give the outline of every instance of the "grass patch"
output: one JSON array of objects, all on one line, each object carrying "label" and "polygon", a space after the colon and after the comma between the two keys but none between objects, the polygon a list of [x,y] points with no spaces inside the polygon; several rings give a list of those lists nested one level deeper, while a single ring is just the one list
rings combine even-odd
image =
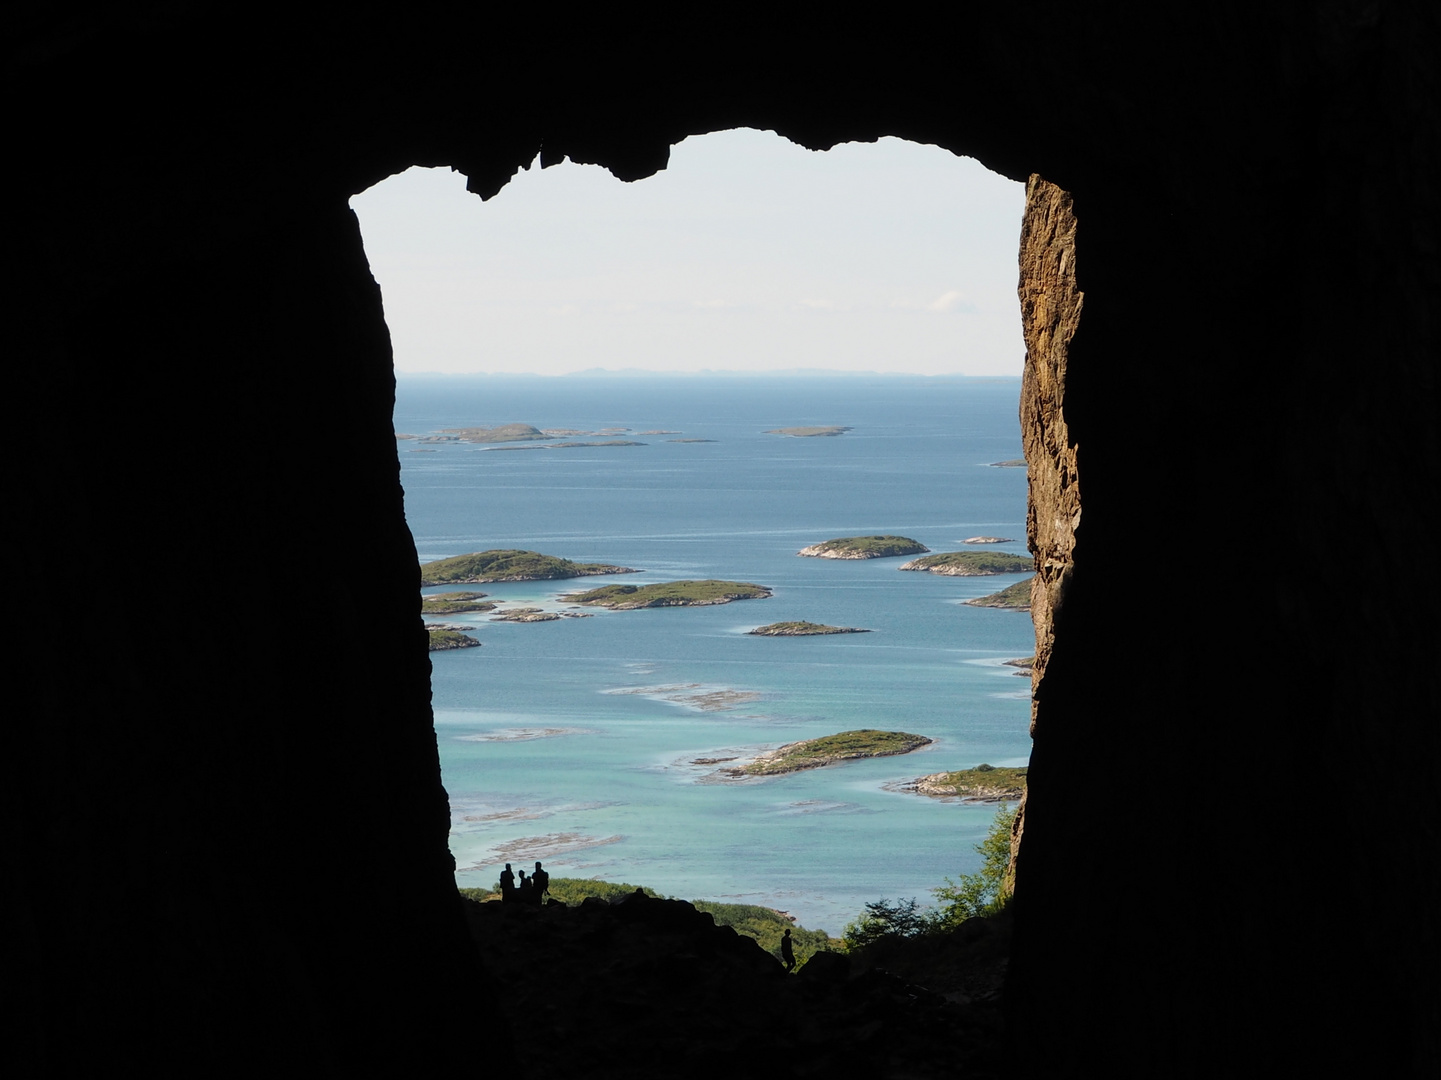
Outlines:
[{"label": "grass patch", "polygon": [[[791,930],[794,954],[799,966],[817,952],[843,950],[844,942],[821,931],[804,929],[780,912],[764,906],[691,900],[692,905],[699,911],[710,914],[717,925],[730,927],[743,936],[751,937],[765,950],[780,958],[780,942],[786,928]],[[571,906],[579,905],[589,896],[610,902],[635,893],[637,885],[574,878],[551,878],[548,895]],[[492,888],[459,888],[460,895],[476,901],[499,900],[499,882]],[[671,899],[651,888],[641,887],[647,896],[659,899]]]},{"label": "grass patch", "polygon": [[563,597],[567,602],[608,608],[614,610],[627,610],[652,607],[716,605],[742,599],[766,598],[772,595],[768,588],[754,584],[712,580],[689,580],[641,585],[610,585]]},{"label": "grass patch", "polygon": [[769,953],[780,959],[780,943],[785,930],[790,928],[794,955],[798,967],[818,952],[843,950],[844,944],[841,939],[832,938],[823,931],[806,929],[797,925],[787,916],[773,909],[761,906],[696,900],[691,902],[698,910],[710,914],[718,925],[731,927],[739,934],[750,937]]}]

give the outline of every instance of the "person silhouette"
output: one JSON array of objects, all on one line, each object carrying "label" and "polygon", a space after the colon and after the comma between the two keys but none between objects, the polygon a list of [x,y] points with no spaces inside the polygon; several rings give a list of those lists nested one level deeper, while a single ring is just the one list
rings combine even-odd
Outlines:
[{"label": "person silhouette", "polygon": [[543,898],[548,889],[549,875],[543,868],[540,861],[536,861],[534,872],[531,878],[533,893],[532,901],[538,905],[543,903]]},{"label": "person silhouette", "polygon": [[532,881],[522,869],[519,873],[519,883],[515,894],[517,902],[524,903],[529,903],[532,899]]},{"label": "person silhouette", "polygon": [[502,902],[509,902],[515,900],[515,877],[510,863],[506,863],[504,868],[499,877],[499,883]]},{"label": "person silhouette", "polygon": [[796,963],[793,950],[793,944],[791,936],[791,931],[788,927],[784,932],[780,944],[780,950],[782,959],[787,972],[793,970]]}]

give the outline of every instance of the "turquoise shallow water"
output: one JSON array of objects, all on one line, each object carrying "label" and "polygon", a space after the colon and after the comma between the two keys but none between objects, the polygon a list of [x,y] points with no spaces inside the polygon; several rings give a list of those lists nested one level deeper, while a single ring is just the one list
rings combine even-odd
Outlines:
[{"label": "turquoise shallow water", "polygon": [[[464,618],[484,647],[432,655],[436,731],[452,812],[452,845],[461,885],[490,885],[503,862],[545,861],[552,874],[642,882],[669,894],[769,904],[834,933],[870,899],[918,895],[978,863],[973,851],[994,808],[941,802],[894,790],[896,782],[942,769],[1026,761],[1029,682],[1000,661],[1031,654],[1035,642],[1028,617],[960,604],[1020,579],[1015,575],[970,580],[896,571],[900,558],[851,562],[797,558],[799,547],[836,536],[898,532],[942,552],[979,533],[1014,538],[994,549],[1024,554],[1025,471],[991,464],[1021,456],[1016,409],[1020,380],[877,378],[402,378],[395,430],[420,435],[445,427],[513,422],[588,430],[624,426],[644,447],[499,451],[463,444],[398,443],[409,519],[422,560],[502,546],[642,568],[628,583],[710,577],[758,582],[775,590],[773,598],[704,608],[643,610],[525,625]],[[740,784],[715,782],[715,767],[691,764],[857,727],[908,730],[937,739],[923,752]],[[558,608],[563,593],[615,579],[480,586],[495,599]],[[756,639],[743,631],[790,618],[870,628],[873,633],[805,639]],[[837,438],[792,439],[764,433],[768,427],[843,423],[853,430]]]}]

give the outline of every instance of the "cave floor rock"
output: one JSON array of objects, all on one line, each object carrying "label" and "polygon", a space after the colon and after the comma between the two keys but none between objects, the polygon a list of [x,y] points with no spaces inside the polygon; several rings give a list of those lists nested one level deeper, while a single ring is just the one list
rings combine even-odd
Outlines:
[{"label": "cave floor rock", "polygon": [[940,975],[947,993],[925,989],[860,958],[823,953],[791,976],[752,940],[723,927],[684,901],[631,896],[613,904],[594,899],[576,907],[464,902],[469,928],[490,978],[495,1002],[511,1030],[517,1056],[532,1077],[638,1078],[723,1075],[788,1078],[861,1076],[902,1080],[1001,1076],[999,973],[992,954],[959,991],[956,974]]}]

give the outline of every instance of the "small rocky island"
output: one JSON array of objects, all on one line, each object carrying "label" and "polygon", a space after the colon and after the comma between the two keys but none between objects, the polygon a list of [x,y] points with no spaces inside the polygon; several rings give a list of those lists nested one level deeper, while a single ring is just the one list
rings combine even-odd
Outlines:
[{"label": "small rocky island", "polygon": [[536,607],[521,606],[498,610],[488,622],[531,623],[557,621],[562,619],[585,618],[594,618],[593,613],[574,611],[549,611]]},{"label": "small rocky island", "polygon": [[543,432],[531,425],[522,423],[511,423],[489,428],[473,427],[441,429],[441,434],[451,436],[451,441],[457,441],[473,443],[501,443],[540,440],[554,438],[552,434]]},{"label": "small rocky island", "polygon": [[480,592],[446,592],[422,597],[421,610],[422,615],[446,615],[468,613],[481,613],[494,610],[498,606],[495,602],[483,599],[487,594]]},{"label": "small rocky island", "polygon": [[444,651],[476,647],[480,647],[481,643],[468,635],[455,630],[430,628],[428,632],[429,636],[429,651]]},{"label": "small rocky island", "polygon": [[966,605],[1016,611],[1029,611],[1031,604],[1031,591],[1034,575],[995,593],[965,601]]},{"label": "small rocky island", "polygon": [[613,610],[684,606],[711,606],[744,599],[768,598],[773,594],[769,588],[749,583],[713,580],[687,580],[641,585],[611,585],[563,597],[564,602],[609,608]]},{"label": "small rocky island", "polygon": [[576,441],[495,446],[490,448],[490,452],[532,450],[549,450],[583,448],[639,446],[646,446],[646,443],[633,440],[610,439],[601,441]]},{"label": "small rocky island", "polygon": [[723,775],[735,779],[776,775],[823,767],[837,762],[905,754],[932,743],[932,738],[903,732],[862,729],[784,745],[775,750],[761,755],[747,765],[720,770]]},{"label": "small rocky island", "polygon": [[1033,558],[998,552],[950,552],[927,555],[908,562],[897,568],[903,571],[923,571],[946,576],[986,576],[1029,571],[1035,569]]},{"label": "small rocky island", "polygon": [[777,429],[769,429],[765,433],[799,438],[812,437],[829,437],[838,436],[852,429],[846,426],[800,426]]},{"label": "small rocky island", "polygon": [[493,622],[526,623],[556,621],[562,618],[562,614],[555,612],[547,612],[540,608],[530,607],[516,607],[502,610],[488,621]]},{"label": "small rocky island", "polygon": [[586,564],[530,551],[511,549],[496,549],[428,562],[421,566],[422,585],[467,584],[553,580],[602,575],[637,573],[634,569],[606,564]]},{"label": "small rocky island", "polygon": [[991,536],[976,536],[965,539],[961,542],[971,545],[985,545],[1012,542],[1011,538],[1007,538]]},{"label": "small rocky island", "polygon": [[912,539],[893,535],[874,535],[832,539],[803,548],[796,554],[807,557],[854,560],[911,555],[929,552],[929,548]]},{"label": "small rocky island", "polygon": [[903,789],[938,798],[959,798],[972,801],[995,802],[1014,802],[1019,800],[1025,792],[1027,768],[1013,768],[997,767],[984,763],[971,769],[933,774],[919,778],[905,785]]},{"label": "small rocky island", "polygon": [[747,631],[748,635],[765,636],[817,636],[839,634],[868,633],[872,631],[862,628],[838,627],[804,621],[790,621],[766,625]]}]

